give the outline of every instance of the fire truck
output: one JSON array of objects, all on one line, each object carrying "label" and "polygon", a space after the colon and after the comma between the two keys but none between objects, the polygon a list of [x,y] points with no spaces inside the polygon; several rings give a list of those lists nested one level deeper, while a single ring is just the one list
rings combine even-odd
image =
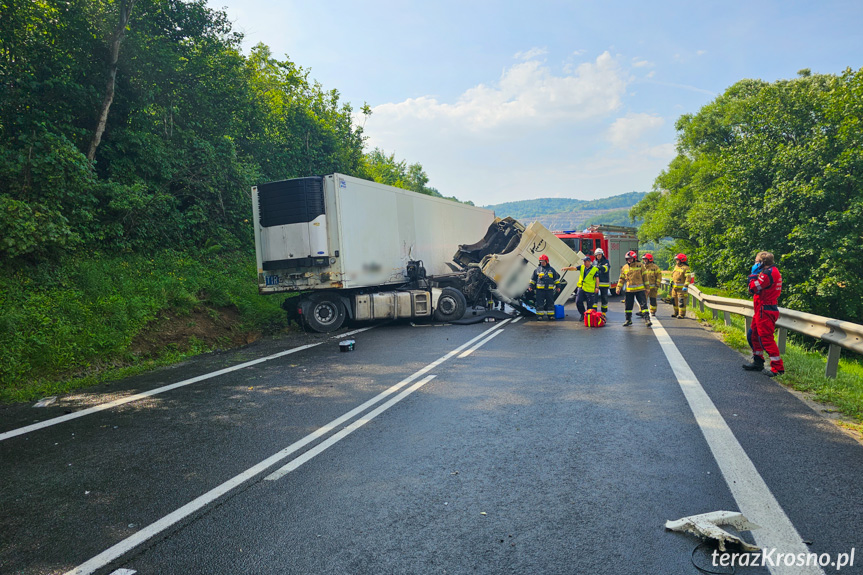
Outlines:
[{"label": "fire truck", "polygon": [[638,246],[637,229],[633,227],[605,225],[593,225],[583,231],[554,231],[553,233],[565,243],[574,251],[579,251],[592,257],[596,248],[601,248],[610,262],[610,285],[615,285],[619,278],[620,270],[625,263],[625,254],[629,251],[638,252]]}]

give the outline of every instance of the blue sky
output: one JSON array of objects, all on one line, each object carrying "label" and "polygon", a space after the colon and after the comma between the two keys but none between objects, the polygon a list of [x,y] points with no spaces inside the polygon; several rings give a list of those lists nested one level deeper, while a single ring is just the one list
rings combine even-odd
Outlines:
[{"label": "blue sky", "polygon": [[414,1],[329,1],[221,0],[210,7],[223,8],[246,38],[245,50],[259,42],[269,45],[276,57],[286,57],[304,68],[327,89],[335,89],[358,111],[365,101],[374,110],[364,127],[369,144],[410,163],[420,162],[439,192],[481,205],[542,197],[593,199],[634,191],[650,191],[655,178],[674,156],[675,122],[682,114],[695,113],[734,83],[747,77],[771,81],[796,77],[798,69],[834,74],[863,67],[863,1],[741,1],[707,2],[572,1],[568,2]]}]

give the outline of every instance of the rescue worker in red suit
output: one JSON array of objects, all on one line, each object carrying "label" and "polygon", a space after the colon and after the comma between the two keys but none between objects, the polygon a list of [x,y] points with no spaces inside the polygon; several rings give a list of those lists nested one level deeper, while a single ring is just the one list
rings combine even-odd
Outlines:
[{"label": "rescue worker in red suit", "polygon": [[554,303],[557,296],[560,292],[560,276],[556,270],[550,266],[548,256],[544,254],[539,256],[539,265],[533,273],[528,289],[528,291],[535,291],[536,297],[536,314],[538,320],[555,320],[554,307]]},{"label": "rescue worker in red suit", "polygon": [[774,257],[772,253],[766,252],[761,252],[756,256],[756,261],[749,278],[749,291],[753,295],[754,313],[750,330],[747,334],[753,353],[753,361],[748,364],[743,364],[743,368],[750,371],[762,371],[765,366],[765,353],[770,362],[769,376],[774,377],[784,373],[784,365],[774,337],[775,325],[779,317],[778,304],[778,299],[781,293],[782,281],[780,272],[774,265]]}]

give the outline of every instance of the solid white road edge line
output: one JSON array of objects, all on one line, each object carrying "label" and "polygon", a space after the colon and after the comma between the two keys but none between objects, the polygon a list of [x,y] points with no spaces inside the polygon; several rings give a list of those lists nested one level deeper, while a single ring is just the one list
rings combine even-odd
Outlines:
[{"label": "solid white road edge line", "polygon": [[277,480],[304,464],[367,423],[436,377],[435,375],[429,375],[424,378],[374,410],[362,417],[321,443],[296,458],[283,467],[263,479],[270,481]]},{"label": "solid white road edge line", "polygon": [[360,333],[372,329],[378,326],[371,326],[367,327],[340,334],[332,337],[329,339],[339,339]]},{"label": "solid white road edge line", "polygon": [[471,348],[465,351],[457,357],[464,358],[472,354],[476,350],[495,337],[504,331],[502,329],[494,332]]},{"label": "solid white road edge line", "polygon": [[[0,441],[91,414],[178,388],[244,368],[311,348],[322,344],[320,343],[306,345],[254,360],[228,368],[144,392],[99,405],[76,412],[6,432],[0,434]],[[372,329],[377,326],[370,326],[334,336],[329,339],[337,339],[357,334]]]},{"label": "solid white road edge line", "polygon": [[267,361],[278,358],[320,345],[320,343],[306,345],[288,350],[269,356],[240,364],[227,368],[140,393],[88,408],[82,410],[6,432],[0,434],[0,441],[65,422],[74,419],[102,411],[158,394],[242,369]]},{"label": "solid white road edge line", "polygon": [[[752,522],[762,527],[751,532],[757,543],[763,549],[776,549],[776,554],[808,555],[810,551],[721,415],[661,323],[653,317],[653,330],[672,369],[701,430],[730,490],[742,513]],[[823,575],[824,571],[819,566],[787,566],[783,564],[768,566],[772,575]]]},{"label": "solid white road edge line", "polygon": [[64,575],[89,575],[141,544],[192,514],[281,461],[309,443],[357,415],[446,361],[501,327],[510,320],[506,320],[485,331],[361,405],[270,457],[224,483],[207,492],[166,516],[151,524],[68,572]]}]

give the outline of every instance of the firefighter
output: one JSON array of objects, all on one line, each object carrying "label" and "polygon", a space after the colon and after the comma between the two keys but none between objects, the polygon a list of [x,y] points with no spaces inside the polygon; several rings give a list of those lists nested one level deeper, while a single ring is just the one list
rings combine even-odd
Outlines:
[{"label": "firefighter", "polygon": [[[626,264],[621,268],[619,280],[617,286],[617,292],[621,293],[623,289],[623,285],[626,284],[625,305],[625,314],[626,320],[623,325],[628,326],[632,325],[632,310],[636,299],[643,310],[647,310],[647,304],[645,294],[645,289],[642,264],[637,261],[637,254],[633,251],[629,251],[625,256]],[[643,316],[648,327],[652,325],[649,313]]]},{"label": "firefighter", "polygon": [[594,254],[595,258],[594,265],[598,271],[597,280],[598,278],[599,297],[601,301],[601,312],[604,316],[607,312],[610,286],[610,262],[601,248],[596,248]]},{"label": "firefighter", "polygon": [[770,364],[769,376],[774,377],[784,373],[784,364],[774,337],[775,325],[779,317],[778,304],[778,299],[781,293],[782,283],[781,274],[774,264],[774,257],[772,253],[761,251],[756,258],[756,267],[750,276],[749,290],[753,297],[754,314],[751,324],[751,328],[747,334],[753,353],[753,359],[751,363],[742,365],[744,369],[751,371],[762,371],[765,366],[765,353],[769,356]]},{"label": "firefighter", "polygon": [[528,289],[530,291],[535,291],[536,295],[536,312],[538,320],[543,320],[547,318],[551,320],[555,320],[554,311],[554,303],[557,293],[559,293],[559,285],[560,277],[557,271],[552,268],[549,263],[549,259],[547,255],[543,254],[539,256],[539,265],[533,273]]},{"label": "firefighter", "polygon": [[565,267],[560,271],[579,271],[579,279],[577,285],[576,305],[580,315],[580,320],[584,320],[584,315],[587,308],[594,309],[596,297],[599,295],[598,268],[593,265],[592,259],[588,256],[584,256],[582,265],[577,267]]},{"label": "firefighter", "polygon": [[671,294],[673,309],[672,318],[680,318],[682,319],[686,317],[686,302],[688,295],[688,286],[691,276],[690,268],[687,264],[687,256],[680,252],[675,258],[675,266],[672,271],[672,287]]},{"label": "firefighter", "polygon": [[647,253],[642,256],[642,261],[644,265],[644,270],[643,274],[645,283],[646,295],[649,301],[649,309],[653,317],[656,317],[658,291],[660,287],[662,278],[662,271],[654,262],[653,254]]}]

